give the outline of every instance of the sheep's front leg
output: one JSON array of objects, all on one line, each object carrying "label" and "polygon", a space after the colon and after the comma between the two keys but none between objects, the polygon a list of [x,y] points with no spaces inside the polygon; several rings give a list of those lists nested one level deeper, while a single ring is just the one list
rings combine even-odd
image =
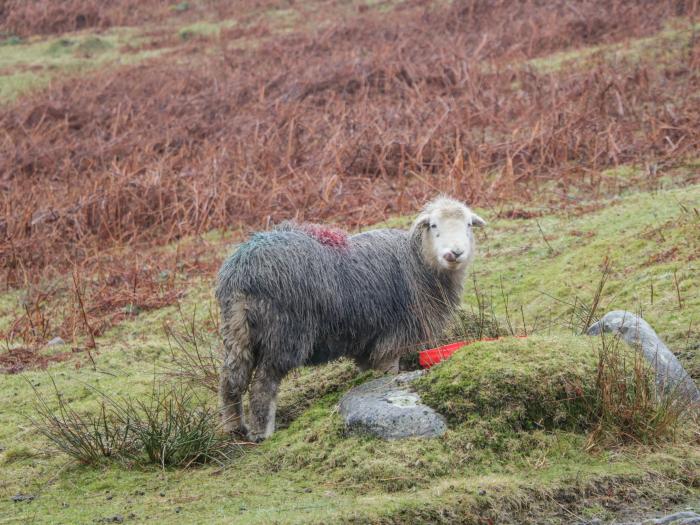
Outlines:
[{"label": "sheep's front leg", "polygon": [[400,358],[396,355],[396,347],[402,344],[400,341],[395,341],[393,337],[380,342],[371,353],[369,361],[372,369],[385,373],[397,374],[399,371],[399,362]]},{"label": "sheep's front leg", "polygon": [[399,363],[399,358],[393,357],[377,362],[373,367],[374,369],[384,373],[398,374],[400,368]]},{"label": "sheep's front leg", "polygon": [[250,428],[248,436],[251,441],[259,442],[270,436],[275,431],[276,400],[278,389],[283,375],[267,367],[259,367],[256,371],[251,387],[250,394]]}]

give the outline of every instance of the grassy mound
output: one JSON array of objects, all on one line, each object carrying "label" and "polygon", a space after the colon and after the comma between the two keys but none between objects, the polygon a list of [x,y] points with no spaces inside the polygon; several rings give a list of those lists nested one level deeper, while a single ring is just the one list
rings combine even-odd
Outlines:
[{"label": "grassy mound", "polygon": [[507,338],[496,341],[475,343],[455,353],[451,359],[437,366],[419,382],[418,389],[425,401],[447,417],[454,424],[472,421],[476,418],[489,418],[493,428],[509,429],[513,431],[543,429],[581,430],[590,427],[595,396],[596,347],[597,340],[574,336],[536,337],[525,339]]}]

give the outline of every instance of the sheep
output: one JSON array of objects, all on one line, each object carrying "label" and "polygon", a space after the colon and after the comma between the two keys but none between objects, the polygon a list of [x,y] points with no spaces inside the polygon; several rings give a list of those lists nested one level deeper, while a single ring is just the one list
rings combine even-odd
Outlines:
[{"label": "sheep", "polygon": [[[317,225],[286,222],[269,231],[255,234],[226,260],[219,271],[216,293],[221,312],[221,330],[224,343],[224,357],[220,379],[220,396],[224,429],[231,433],[258,442],[270,436],[275,428],[276,397],[280,382],[289,371],[300,366],[321,364],[344,356],[353,359],[361,369],[371,368],[396,373],[401,355],[436,340],[461,298],[466,270],[474,256],[473,226],[485,226],[485,221],[460,202],[446,197],[440,197],[427,204],[408,231],[393,229],[377,229],[350,236],[341,231]],[[250,429],[244,421],[242,399],[250,384]]]}]

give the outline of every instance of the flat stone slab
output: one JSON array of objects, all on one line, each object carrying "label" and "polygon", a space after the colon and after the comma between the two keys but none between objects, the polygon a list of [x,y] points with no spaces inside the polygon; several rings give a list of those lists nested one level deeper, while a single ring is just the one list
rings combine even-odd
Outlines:
[{"label": "flat stone slab", "polygon": [[[620,522],[619,525],[696,525],[700,524],[700,515],[693,511],[687,510],[670,514],[660,518],[651,518],[640,521],[626,522]],[[597,519],[585,522],[577,522],[573,525],[603,525],[602,521]]]},{"label": "flat stone slab", "polygon": [[350,431],[368,434],[385,439],[398,439],[414,437],[428,438],[440,436],[447,430],[445,418],[426,405],[422,404],[419,395],[410,389],[410,383],[426,372],[420,370],[392,376],[383,377],[366,383],[352,389],[344,395],[339,404],[339,411],[345,422],[346,428]]}]

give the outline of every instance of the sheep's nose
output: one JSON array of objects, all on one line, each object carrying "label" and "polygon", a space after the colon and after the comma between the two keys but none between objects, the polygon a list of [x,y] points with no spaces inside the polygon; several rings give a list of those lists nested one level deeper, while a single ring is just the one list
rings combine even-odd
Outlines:
[{"label": "sheep's nose", "polygon": [[456,262],[460,256],[464,253],[463,251],[453,250],[446,252],[443,256],[443,258],[449,262]]}]

